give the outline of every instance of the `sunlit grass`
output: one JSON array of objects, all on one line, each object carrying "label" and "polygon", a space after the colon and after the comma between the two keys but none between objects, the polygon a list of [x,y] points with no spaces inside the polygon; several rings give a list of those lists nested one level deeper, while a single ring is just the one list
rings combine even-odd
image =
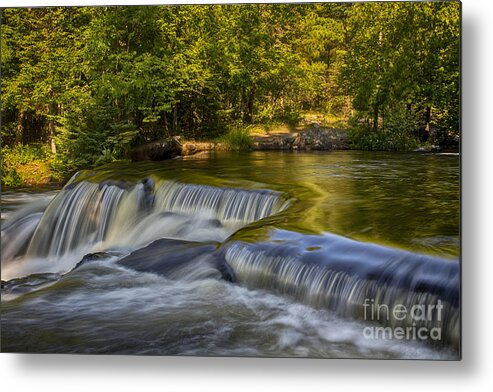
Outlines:
[{"label": "sunlit grass", "polygon": [[49,151],[47,146],[25,145],[18,145],[13,148],[4,146],[2,149],[2,184],[9,187],[34,186],[45,185],[51,182],[56,182],[61,180],[61,176],[57,172],[53,170],[53,161],[54,157]]},{"label": "sunlit grass", "polygon": [[250,133],[250,128],[238,125],[230,128],[228,132],[222,137],[220,141],[226,144],[230,150],[235,150],[242,151],[249,150],[253,149],[254,145],[253,139]]}]

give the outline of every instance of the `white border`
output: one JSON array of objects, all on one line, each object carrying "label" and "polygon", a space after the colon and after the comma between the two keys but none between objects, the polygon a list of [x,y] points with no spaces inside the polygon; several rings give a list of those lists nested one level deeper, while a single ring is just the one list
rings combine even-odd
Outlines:
[{"label": "white border", "polygon": [[[492,307],[493,293],[492,223],[493,189],[491,185],[493,148],[493,61],[493,24],[492,1],[478,0],[463,0],[463,107],[462,162],[463,208],[462,212],[463,266],[463,362],[451,362],[283,359],[154,357],[59,355],[26,355],[0,354],[0,385],[3,391],[45,390],[54,391],[142,391],[159,390],[238,391],[277,390],[298,392],[354,390],[359,392],[376,391],[420,391],[435,390],[486,391],[493,385]],[[126,1],[98,0],[82,1],[2,0],[1,7],[19,6],[129,4],[186,4],[224,3],[224,1]],[[248,2],[232,0],[228,3]]]}]

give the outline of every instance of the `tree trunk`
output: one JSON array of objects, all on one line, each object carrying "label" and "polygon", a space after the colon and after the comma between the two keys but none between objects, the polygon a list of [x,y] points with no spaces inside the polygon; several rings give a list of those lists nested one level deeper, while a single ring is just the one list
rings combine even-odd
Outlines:
[{"label": "tree trunk", "polygon": [[54,154],[56,154],[55,132],[55,127],[54,120],[50,119],[48,122],[49,139],[51,148],[51,152]]},{"label": "tree trunk", "polygon": [[240,95],[239,100],[240,98],[240,119],[241,117],[244,121],[245,119],[247,110],[246,107],[246,90],[244,86],[242,86]]},{"label": "tree trunk", "polygon": [[54,117],[58,112],[58,105],[52,103],[49,106],[48,135],[51,148],[51,153],[56,154],[55,132],[55,124]]},{"label": "tree trunk", "polygon": [[425,126],[422,138],[422,141],[425,142],[427,141],[430,135],[430,131],[431,113],[431,107],[429,106],[428,105],[425,109]]},{"label": "tree trunk", "polygon": [[250,92],[248,98],[246,111],[245,116],[245,122],[247,123],[251,123],[253,118],[254,101],[255,97],[256,90],[256,86],[255,84],[251,87]]},{"label": "tree trunk", "polygon": [[22,144],[23,142],[24,128],[24,120],[25,116],[24,112],[20,111],[19,110],[17,117],[17,121],[15,137],[15,143],[18,144]]},{"label": "tree trunk", "polygon": [[173,116],[172,127],[173,135],[175,135],[177,134],[178,122],[178,107],[177,109],[178,103],[175,103],[173,107]]},{"label": "tree trunk", "polygon": [[168,116],[167,113],[164,113],[163,118],[164,125],[164,129],[163,136],[169,136],[168,120],[167,119]]},{"label": "tree trunk", "polygon": [[379,129],[378,128],[379,110],[377,105],[374,106],[373,121],[373,129],[375,132]]}]

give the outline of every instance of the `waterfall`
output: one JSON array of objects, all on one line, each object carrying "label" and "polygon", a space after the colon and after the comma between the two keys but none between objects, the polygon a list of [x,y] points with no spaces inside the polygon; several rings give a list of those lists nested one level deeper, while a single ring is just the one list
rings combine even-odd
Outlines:
[{"label": "waterfall", "polygon": [[[199,254],[230,270],[239,283],[254,288],[265,289],[288,295],[316,308],[330,309],[341,316],[378,322],[395,327],[440,328],[443,342],[458,348],[460,335],[459,286],[459,262],[441,259],[354,241],[331,234],[309,235],[273,229],[269,241],[253,243],[233,241],[231,234],[248,224],[281,212],[288,207],[288,201],[279,193],[271,191],[220,187],[164,181],[155,182],[148,178],[136,184],[111,181],[96,183],[83,181],[70,183],[47,205],[35,205],[7,220],[2,229],[2,280],[39,272],[62,273],[69,271],[88,253],[115,251],[122,260],[125,265],[151,271],[167,271],[191,260]],[[386,310],[378,307],[378,303],[386,307],[443,306],[442,315],[416,321],[410,314],[401,319],[394,315],[381,319]]]},{"label": "waterfall", "polygon": [[42,212],[32,212],[11,223],[8,228],[4,228],[2,231],[2,245],[1,254],[2,260],[11,260],[17,257],[26,251],[28,243],[34,232],[42,216]]},{"label": "waterfall", "polygon": [[27,257],[45,257],[62,256],[75,249],[103,240],[108,226],[116,212],[118,206],[125,191],[115,186],[100,185],[92,183],[82,182],[76,186],[62,191],[49,205],[38,224],[30,242],[27,252]]},{"label": "waterfall", "polygon": [[[300,236],[296,238],[274,243],[269,242],[253,244],[235,242],[228,246],[224,252],[225,259],[234,271],[238,280],[250,287],[266,289],[293,296],[298,300],[315,307],[331,309],[340,315],[370,321],[376,321],[392,327],[440,328],[442,336],[441,341],[457,347],[460,339],[459,282],[459,263],[358,242],[334,235]],[[414,306],[434,309],[438,305],[442,310],[439,316],[425,317],[421,320],[408,315],[404,318],[394,316],[392,309],[397,306],[410,310]]]},{"label": "waterfall", "polygon": [[7,260],[11,260],[24,254],[42,216],[44,211],[51,200],[51,197],[38,200],[34,200],[19,211],[13,214],[2,223],[1,238],[2,236],[1,257],[2,261]]},{"label": "waterfall", "polygon": [[[9,243],[2,247],[2,267],[9,267],[3,277],[18,276],[22,271],[11,265],[13,261],[32,261],[25,272],[63,272],[71,268],[87,253],[117,248],[124,248],[129,251],[161,238],[206,242],[211,241],[221,242],[238,229],[250,223],[280,212],[288,206],[279,193],[266,190],[251,190],[186,184],[169,181],[161,181],[155,184],[150,178],[134,185],[108,181],[99,184],[85,181],[69,183],[53,200],[44,211],[28,212],[11,224],[7,223],[2,231],[2,238],[8,238]],[[41,263],[37,270],[34,259]]]},{"label": "waterfall", "polygon": [[266,190],[227,189],[208,186],[193,185],[170,182],[159,188],[156,193],[156,207],[161,210],[181,213],[226,221],[236,221],[244,223],[253,222],[282,211],[288,204],[281,200],[278,193]]}]

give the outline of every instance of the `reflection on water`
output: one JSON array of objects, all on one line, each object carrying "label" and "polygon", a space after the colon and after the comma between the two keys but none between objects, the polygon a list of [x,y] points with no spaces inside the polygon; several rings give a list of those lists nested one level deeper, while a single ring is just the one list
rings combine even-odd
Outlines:
[{"label": "reflection on water", "polygon": [[110,178],[125,172],[128,180],[136,180],[148,175],[177,180],[182,182],[248,188],[259,186],[287,193],[297,200],[288,211],[277,218],[274,226],[286,229],[313,233],[328,232],[346,236],[357,240],[377,243],[422,253],[427,253],[443,257],[459,257],[459,189],[459,155],[418,154],[348,151],[335,152],[305,153],[265,152],[237,153],[220,153],[201,159],[168,161],[164,163],[114,164],[106,166],[103,173],[99,172],[95,178]]}]

